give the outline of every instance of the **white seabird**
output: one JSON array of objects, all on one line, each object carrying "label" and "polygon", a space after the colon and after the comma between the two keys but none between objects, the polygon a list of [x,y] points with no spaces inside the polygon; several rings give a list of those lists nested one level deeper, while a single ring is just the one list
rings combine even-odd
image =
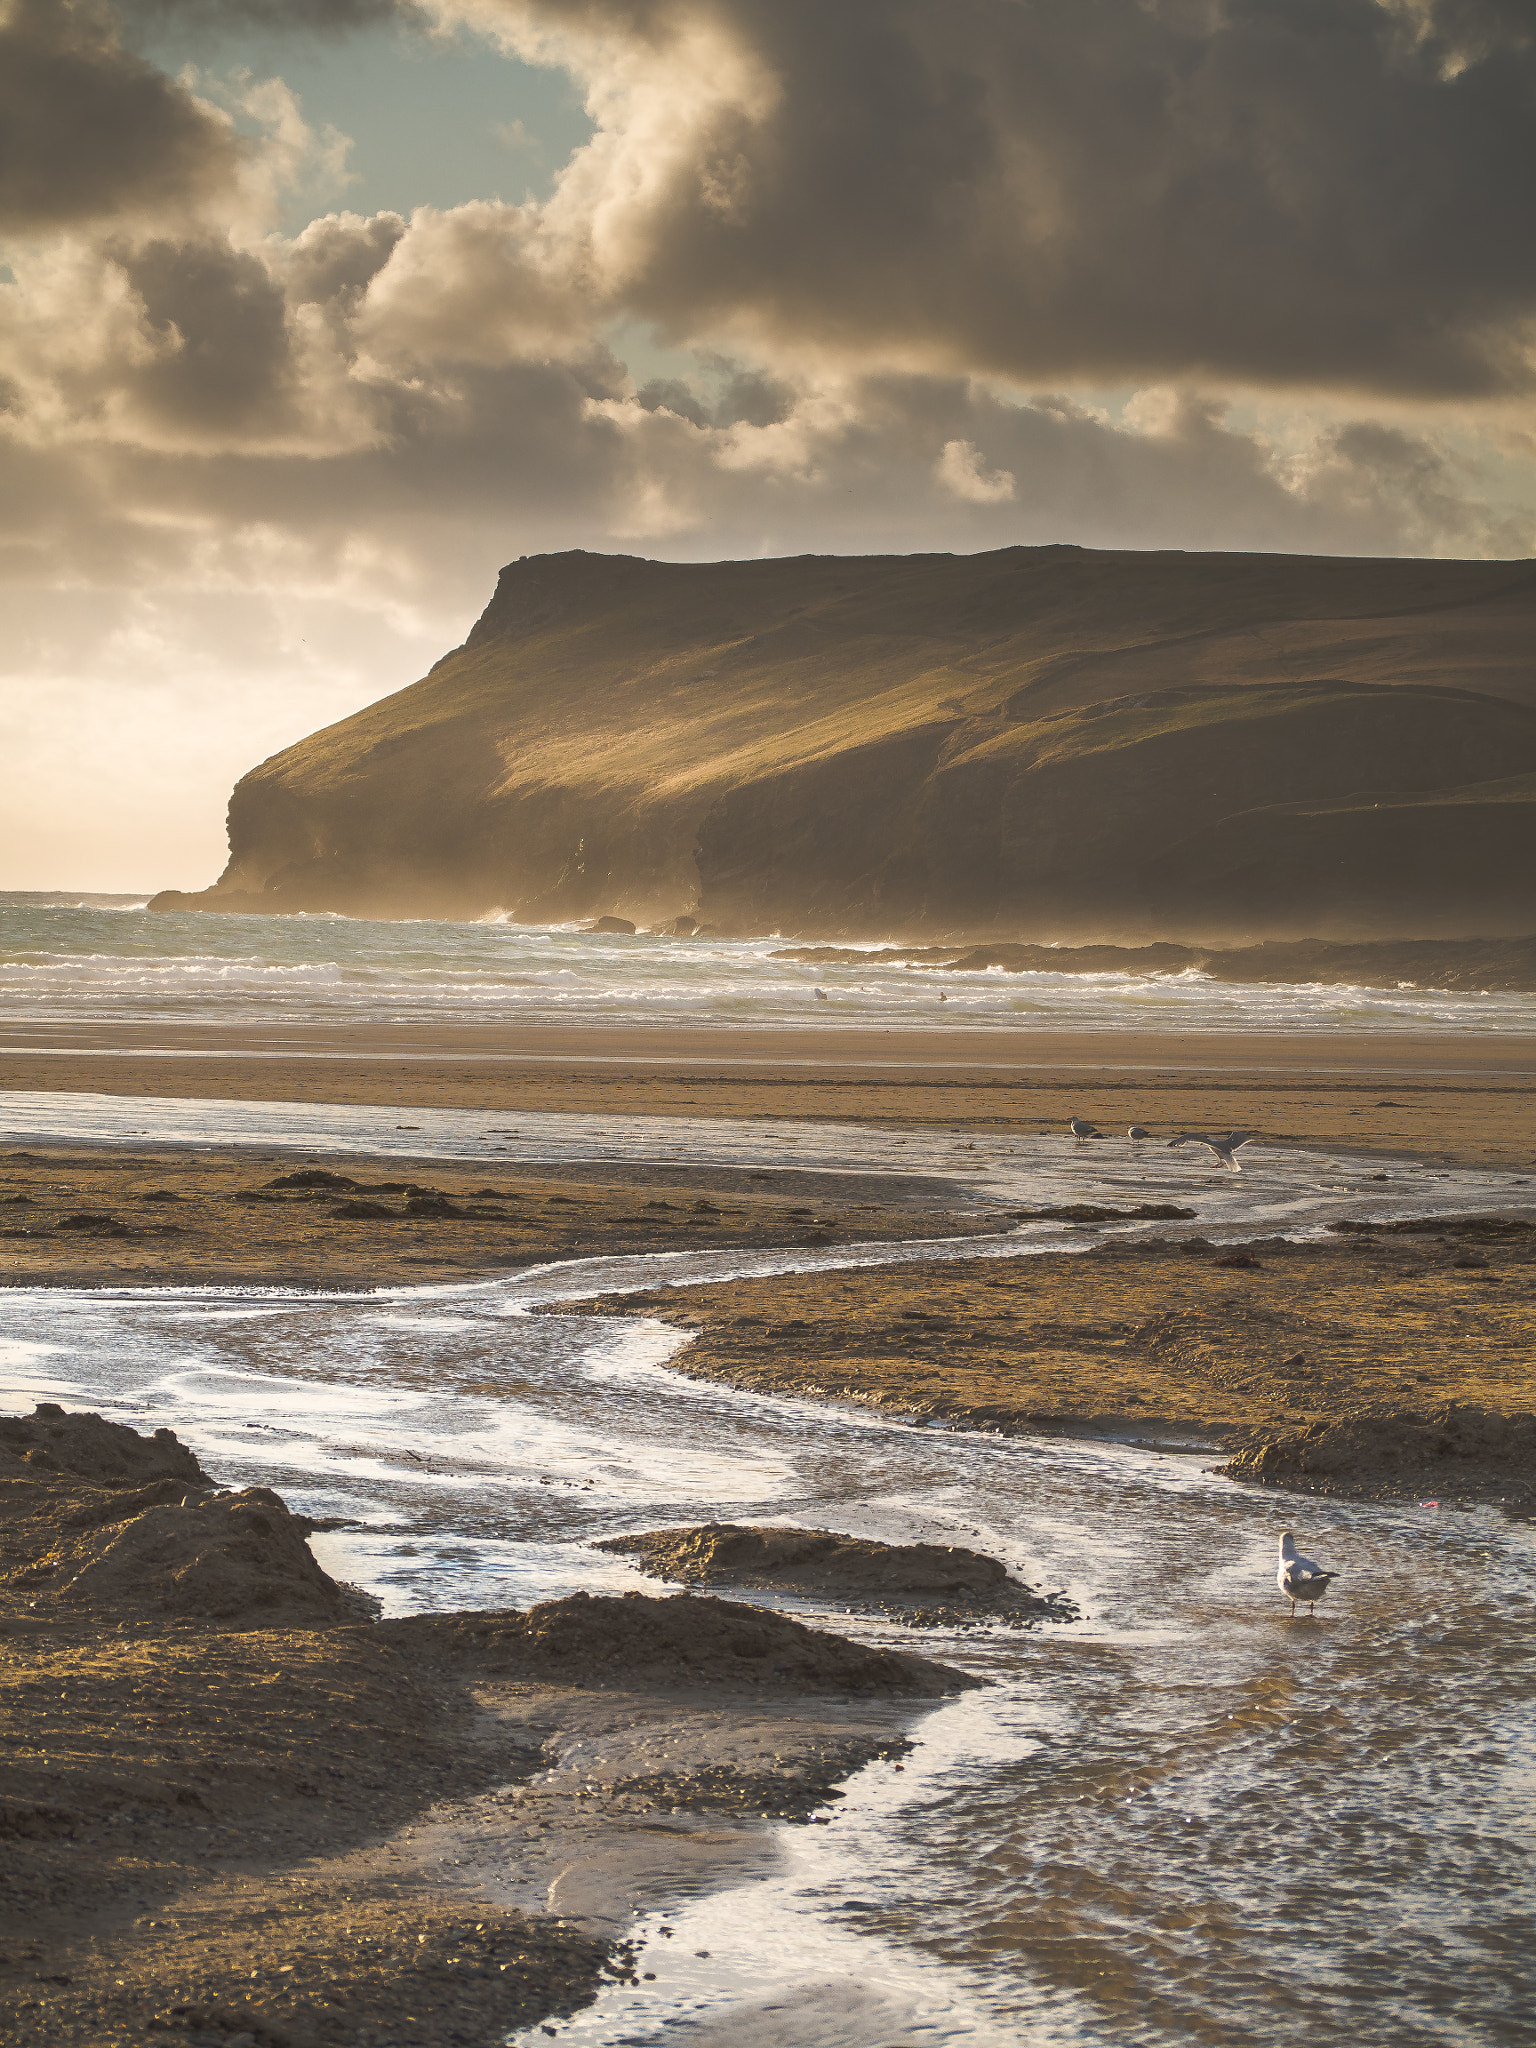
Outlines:
[{"label": "white seabird", "polygon": [[1129,1139],[1138,1141],[1149,1139],[1152,1135],[1149,1130],[1137,1124],[1133,1124],[1126,1133]]},{"label": "white seabird", "polygon": [[1255,1134],[1251,1132],[1231,1132],[1219,1138],[1203,1134],[1186,1132],[1169,1141],[1169,1150],[1190,1142],[1202,1143],[1211,1150],[1219,1165],[1240,1173],[1241,1169],[1234,1155],[1237,1148],[1249,1142]]},{"label": "white seabird", "polygon": [[1277,1581],[1281,1594],[1291,1601],[1291,1614],[1294,1618],[1297,1602],[1305,1603],[1315,1619],[1315,1603],[1325,1594],[1336,1573],[1324,1571],[1316,1562],[1298,1554],[1293,1533],[1286,1531],[1280,1536]]},{"label": "white seabird", "polygon": [[1069,1121],[1069,1128],[1076,1142],[1081,1145],[1094,1138],[1098,1138],[1102,1135],[1090,1121],[1074,1116]]}]

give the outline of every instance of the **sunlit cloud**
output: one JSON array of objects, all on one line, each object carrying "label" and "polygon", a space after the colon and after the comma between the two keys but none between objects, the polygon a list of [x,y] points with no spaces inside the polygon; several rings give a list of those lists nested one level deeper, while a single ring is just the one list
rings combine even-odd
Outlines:
[{"label": "sunlit cloud", "polygon": [[[593,128],[538,198],[376,210],[351,175],[347,139],[282,76],[218,67],[215,41],[172,75],[136,52],[106,5],[0,4],[0,112],[13,121],[0,198],[0,585],[12,617],[0,710],[21,789],[6,869],[41,885],[63,853],[44,827],[90,800],[93,879],[197,881],[214,869],[227,782],[263,753],[415,676],[470,624],[505,559],[570,546],[684,556],[1045,544],[1524,555],[1536,534],[1531,386],[1536,285],[1522,254],[1536,54],[1523,12],[1486,0],[1343,0],[1326,12],[1165,0],[1042,1],[1028,8],[858,0],[441,0],[429,10],[144,1],[132,20],[348,32],[390,16],[421,36],[467,27],[576,81]],[[150,832],[143,795],[168,779],[199,794]],[[285,230],[294,193],[326,190],[329,209]],[[502,142],[530,160],[540,139],[509,115]]]}]

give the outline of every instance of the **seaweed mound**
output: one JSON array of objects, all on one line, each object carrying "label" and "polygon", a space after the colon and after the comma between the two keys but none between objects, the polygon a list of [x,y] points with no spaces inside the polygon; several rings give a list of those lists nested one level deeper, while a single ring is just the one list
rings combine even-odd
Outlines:
[{"label": "seaweed mound", "polygon": [[1427,1415],[1400,1413],[1345,1415],[1246,1447],[1219,1470],[1230,1478],[1317,1492],[1369,1489],[1386,1496],[1418,1495],[1428,1489],[1450,1492],[1502,1490],[1507,1503],[1536,1502],[1536,1413],[1503,1413],[1467,1404],[1452,1403]]},{"label": "seaweed mound", "polygon": [[593,1547],[634,1557],[645,1574],[690,1585],[730,1584],[827,1596],[874,1607],[899,1619],[934,1625],[1002,1616],[1011,1619],[1065,1618],[1070,1608],[1015,1581],[998,1559],[959,1547],[924,1543],[896,1545],[824,1531],[716,1524],[639,1533],[605,1540]]},{"label": "seaweed mound", "polygon": [[1153,1202],[1118,1208],[1089,1203],[1081,1203],[1013,1209],[1006,1212],[1012,1219],[1021,1221],[1054,1220],[1081,1223],[1140,1220],[1186,1220],[1196,1217],[1196,1210],[1178,1204]]},{"label": "seaweed mound", "polygon": [[415,1618],[379,1626],[400,1635],[415,1648],[465,1656],[479,1671],[591,1687],[722,1690],[736,1692],[934,1698],[977,1686],[981,1680],[919,1656],[874,1649],[759,1608],[705,1596],[594,1596],[583,1592],[517,1612]]},{"label": "seaweed mound", "polygon": [[205,1620],[239,1628],[312,1628],[359,1620],[373,1610],[361,1595],[332,1581],[305,1544],[306,1527],[276,1494],[258,1486],[238,1493],[217,1492],[192,1452],[165,1427],[146,1437],[129,1427],[45,1402],[29,1417],[0,1417],[0,1519],[5,1525],[10,1568],[0,1578],[0,1594],[22,1599],[30,1609],[55,1602],[60,1612],[125,1619],[158,1616]]},{"label": "seaweed mound", "polygon": [[193,1453],[167,1428],[155,1429],[151,1438],[93,1413],[68,1413],[56,1403],[39,1403],[31,1417],[0,1417],[0,1470],[7,1454],[32,1468],[29,1477],[48,1472],[67,1474],[103,1487],[140,1486],[159,1480],[177,1481],[194,1488],[212,1486]]},{"label": "seaweed mound", "polygon": [[84,1539],[59,1579],[57,1594],[66,1603],[123,1612],[136,1608],[261,1628],[324,1627],[359,1618],[358,1597],[329,1578],[310,1553],[298,1523],[278,1495],[260,1487],[177,1505],[157,1505]]},{"label": "seaweed mound", "polygon": [[1536,1224],[1526,1218],[1513,1218],[1497,1215],[1474,1216],[1432,1216],[1393,1220],[1345,1219],[1332,1222],[1325,1226],[1330,1233],[1345,1235],[1366,1235],[1370,1234],[1471,1236],[1487,1239],[1518,1239],[1536,1233]]}]

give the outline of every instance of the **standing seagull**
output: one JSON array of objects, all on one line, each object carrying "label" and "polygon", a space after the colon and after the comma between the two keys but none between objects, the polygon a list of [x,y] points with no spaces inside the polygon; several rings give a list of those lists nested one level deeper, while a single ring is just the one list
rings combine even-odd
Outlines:
[{"label": "standing seagull", "polygon": [[1132,1124],[1127,1133],[1128,1139],[1137,1141],[1149,1139],[1152,1135],[1147,1129],[1137,1124]]},{"label": "standing seagull", "polygon": [[1082,1145],[1091,1139],[1097,1138],[1102,1135],[1091,1122],[1075,1116],[1069,1120],[1069,1128],[1078,1145]]},{"label": "standing seagull", "polygon": [[1231,1132],[1220,1138],[1202,1134],[1185,1132],[1169,1142],[1169,1150],[1189,1142],[1195,1142],[1207,1146],[1215,1156],[1218,1164],[1239,1173],[1241,1168],[1234,1155],[1237,1148],[1249,1142],[1255,1134],[1250,1132]]},{"label": "standing seagull", "polygon": [[1314,1619],[1316,1602],[1325,1594],[1331,1581],[1337,1574],[1325,1571],[1315,1562],[1298,1554],[1293,1533],[1285,1532],[1279,1537],[1279,1557],[1277,1581],[1281,1594],[1291,1601],[1291,1615],[1294,1619],[1297,1602],[1305,1603]]}]

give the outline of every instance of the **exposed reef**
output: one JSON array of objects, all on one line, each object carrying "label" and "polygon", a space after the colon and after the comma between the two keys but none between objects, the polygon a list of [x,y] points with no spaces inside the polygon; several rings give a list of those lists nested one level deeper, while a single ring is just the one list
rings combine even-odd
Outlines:
[{"label": "exposed reef", "polygon": [[1067,938],[1459,937],[1529,932],[1536,923],[1536,578],[1529,564],[1113,553],[1052,546],[974,555],[673,564],[573,553],[513,563],[468,639],[418,683],[280,753],[241,779],[230,802],[230,865],[211,891],[157,896],[154,908],[527,918],[820,936]]},{"label": "exposed reef", "polygon": [[1523,992],[1536,990],[1536,936],[1495,939],[1433,939],[1330,942],[1324,940],[1268,941],[1240,948],[1160,943],[1137,947],[1109,945],[1060,946],[999,942],[960,946],[889,946],[877,950],[811,945],[782,948],[776,957],[821,965],[896,962],[935,972],[1079,973],[1166,976],[1194,971],[1225,983],[1438,988],[1458,992]]}]

